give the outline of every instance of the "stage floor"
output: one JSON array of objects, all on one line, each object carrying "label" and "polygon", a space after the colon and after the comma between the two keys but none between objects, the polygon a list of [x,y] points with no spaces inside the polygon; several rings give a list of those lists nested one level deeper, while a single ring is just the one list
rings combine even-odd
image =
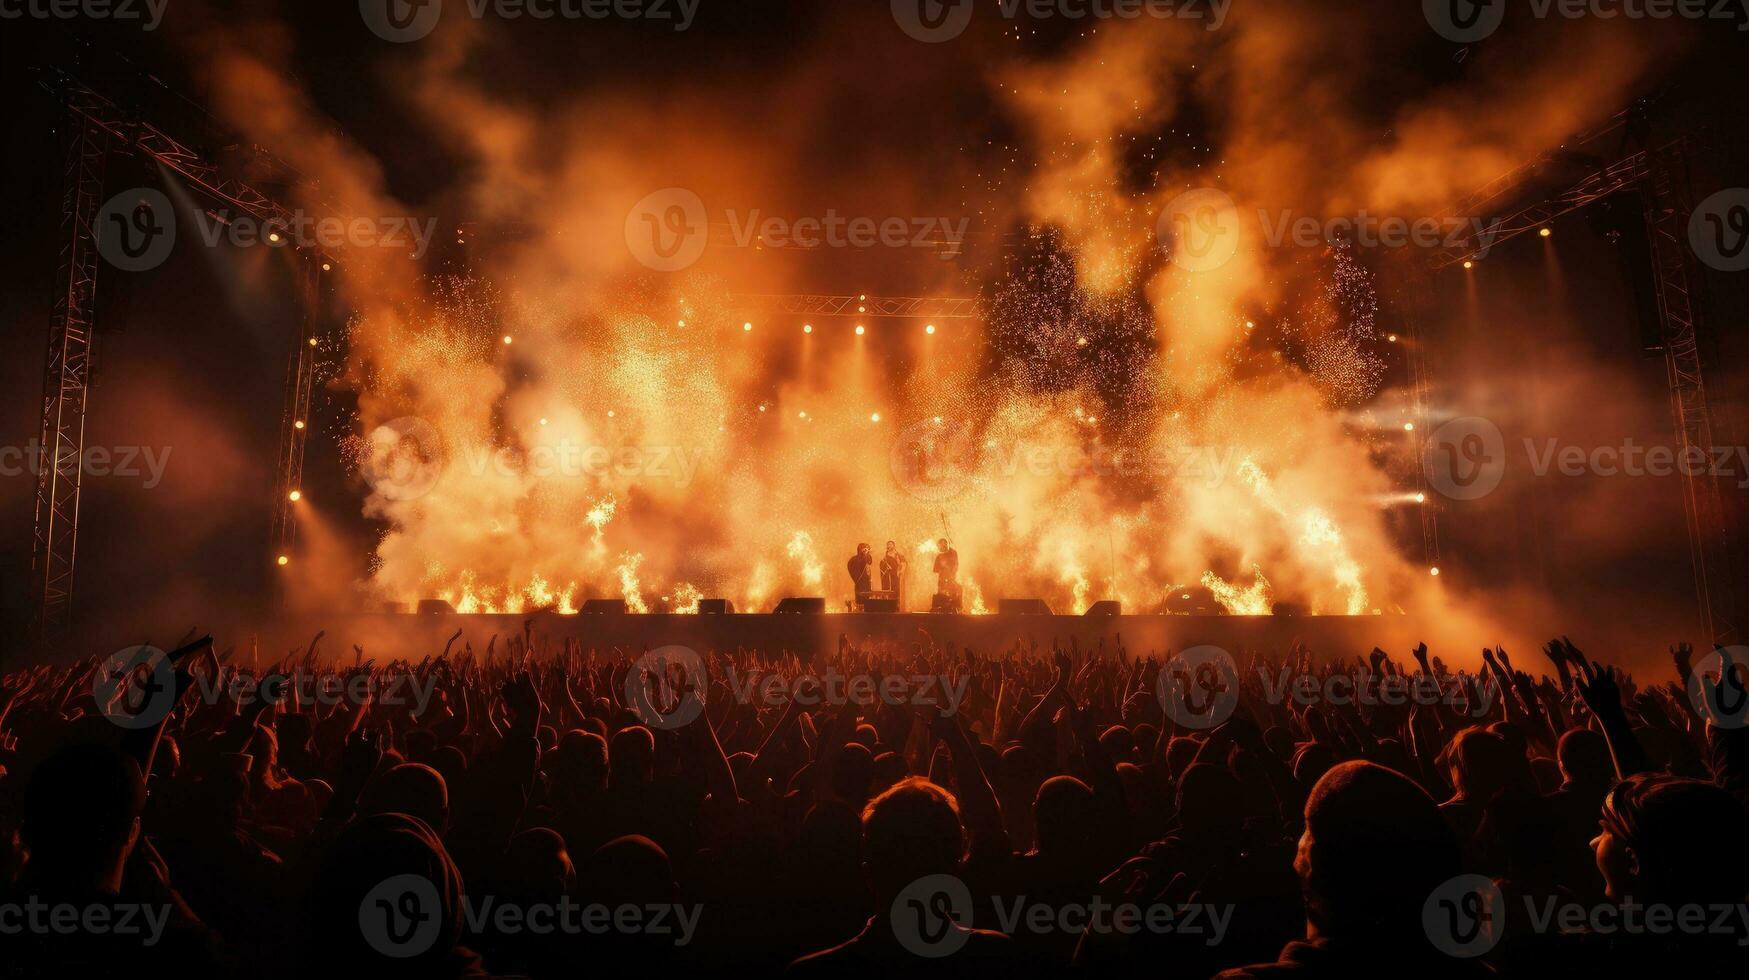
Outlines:
[{"label": "stage floor", "polygon": [[323,651],[335,657],[355,643],[364,646],[368,656],[418,658],[439,652],[457,628],[463,632],[454,649],[470,644],[479,653],[496,634],[500,651],[508,638],[521,633],[525,620],[533,619],[533,631],[550,643],[569,638],[605,653],[616,647],[629,652],[673,644],[704,650],[747,647],[788,649],[804,655],[835,649],[841,634],[853,642],[925,640],[991,654],[1031,640],[1041,648],[1074,640],[1086,651],[1104,640],[1111,649],[1119,636],[1133,656],[1210,644],[1233,650],[1284,650],[1298,640],[1321,658],[1363,655],[1376,645],[1402,653],[1418,642],[1411,622],[1404,616],[1211,616],[1131,615],[1092,617],[1064,615],[947,615],[916,613],[879,614],[857,613],[688,615],[668,614],[574,615],[448,614],[359,614],[327,617],[289,616],[262,632],[263,650],[303,647],[318,628],[327,630]]}]

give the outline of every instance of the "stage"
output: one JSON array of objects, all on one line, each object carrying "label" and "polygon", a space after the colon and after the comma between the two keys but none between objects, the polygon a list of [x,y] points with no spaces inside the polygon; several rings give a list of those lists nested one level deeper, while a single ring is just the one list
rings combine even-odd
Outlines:
[{"label": "stage", "polygon": [[1376,644],[1403,656],[1421,639],[1408,616],[952,615],[918,613],[730,614],[637,614],[565,615],[543,612],[532,614],[354,614],[325,617],[289,616],[260,631],[262,651],[302,648],[319,628],[326,631],[322,651],[329,657],[351,654],[351,644],[363,645],[368,657],[418,659],[441,652],[450,636],[461,629],[455,652],[470,644],[478,654],[496,634],[499,649],[530,620],[534,634],[545,644],[562,644],[567,637],[587,649],[632,652],[675,643],[703,651],[747,647],[789,649],[805,656],[835,648],[841,635],[853,642],[934,642],[986,653],[1010,650],[1017,641],[1048,648],[1052,642],[1077,642],[1083,650],[1096,648],[1102,639],[1112,651],[1119,636],[1132,655],[1146,656],[1208,643],[1230,650],[1283,650],[1301,641],[1320,659],[1364,655]]}]

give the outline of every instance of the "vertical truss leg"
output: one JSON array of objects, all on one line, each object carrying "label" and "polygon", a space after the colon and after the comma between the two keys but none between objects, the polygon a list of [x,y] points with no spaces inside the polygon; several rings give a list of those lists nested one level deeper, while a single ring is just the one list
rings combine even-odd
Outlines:
[{"label": "vertical truss leg", "polygon": [[88,390],[93,356],[94,303],[98,260],[95,221],[100,204],[109,137],[99,126],[80,115],[69,113],[63,198],[63,242],[48,341],[40,435],[36,446],[38,479],[35,503],[31,585],[35,641],[46,649],[60,646],[71,623],[74,574]]},{"label": "vertical truss leg", "polygon": [[1716,475],[1712,427],[1697,336],[1698,303],[1694,291],[1698,284],[1688,253],[1687,227],[1692,207],[1685,148],[1680,143],[1654,152],[1647,177],[1646,216],[1674,425],[1676,430],[1684,504],[1699,615],[1707,642],[1729,644],[1739,639],[1730,541]]},{"label": "vertical truss leg", "polygon": [[288,359],[286,388],[282,413],[280,444],[277,464],[276,491],[270,542],[273,557],[288,556],[297,538],[297,502],[292,499],[293,492],[301,493],[303,464],[310,420],[320,296],[320,272],[317,260],[308,260],[299,272],[298,288],[303,309],[303,319],[297,341]]}]

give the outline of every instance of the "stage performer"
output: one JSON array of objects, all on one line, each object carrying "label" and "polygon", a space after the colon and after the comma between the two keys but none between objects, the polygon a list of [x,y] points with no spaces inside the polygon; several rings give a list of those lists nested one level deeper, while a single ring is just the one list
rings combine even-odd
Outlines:
[{"label": "stage performer", "polygon": [[903,598],[901,594],[904,573],[908,563],[904,555],[898,551],[895,541],[889,540],[886,544],[886,551],[880,562],[881,587],[882,591],[891,593],[900,600],[899,605],[903,609]]},{"label": "stage performer", "polygon": [[945,598],[951,608],[958,611],[960,599],[960,587],[958,581],[959,558],[957,552],[950,545],[946,537],[938,540],[938,552],[934,560],[934,570],[938,577],[938,596]]},{"label": "stage performer", "polygon": [[866,543],[859,543],[855,556],[848,561],[848,571],[853,581],[854,591],[859,604],[872,589],[872,570],[874,563],[871,546]]}]

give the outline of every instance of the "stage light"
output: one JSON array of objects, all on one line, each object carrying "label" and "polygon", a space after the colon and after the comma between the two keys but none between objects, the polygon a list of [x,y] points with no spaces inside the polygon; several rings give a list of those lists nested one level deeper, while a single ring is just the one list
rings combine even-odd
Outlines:
[{"label": "stage light", "polygon": [[301,492],[297,490],[292,490],[288,495],[288,499],[293,502],[301,501]]},{"label": "stage light", "polygon": [[809,417],[807,412],[804,410],[800,410],[802,411],[798,411],[798,418],[805,420]]},{"label": "stage light", "polygon": [[1404,431],[1409,432],[1414,431],[1414,426],[1413,422],[1405,422],[1403,426]]},{"label": "stage light", "polygon": [[1547,227],[1539,229],[1539,235],[1546,238],[1551,236],[1552,230]]},{"label": "stage light", "polygon": [[752,322],[744,322],[743,327],[744,332],[750,332],[753,328]]},{"label": "stage light", "polygon": [[1473,268],[1473,262],[1469,260],[1465,260],[1463,263],[1463,268],[1467,270]]},{"label": "stage light", "polygon": [[281,239],[280,234],[276,231],[270,231],[268,235],[268,240],[273,243],[278,243]]},{"label": "stage light", "polygon": [[510,335],[505,335],[502,340],[503,344],[507,345],[511,345],[513,342],[513,337]]},{"label": "stage light", "polygon": [[279,555],[277,558],[277,564],[281,566],[285,566],[289,564],[289,557],[285,555]]},{"label": "stage light", "polygon": [[758,405],[758,411],[762,413],[767,412],[767,405],[762,403]]},{"label": "stage light", "polygon": [[548,425],[548,419],[543,417],[539,419],[539,425],[544,426]]},{"label": "stage light", "polygon": [[943,424],[943,420],[941,416],[933,416],[933,423],[937,425]]},{"label": "stage light", "polygon": [[804,334],[811,334],[813,330],[812,324],[804,324],[803,329]]},{"label": "stage light", "polygon": [[306,426],[304,421],[302,419],[294,421],[294,428],[299,430],[303,430]]},{"label": "stage light", "polygon": [[318,346],[319,340],[315,337],[311,337],[308,341],[309,346],[314,347]]},{"label": "stage light", "polygon": [[612,418],[616,417],[616,411],[611,409],[607,411],[607,417]]},{"label": "stage light", "polygon": [[677,321],[677,327],[683,328],[686,326],[686,322],[683,318]]},{"label": "stage light", "polygon": [[1424,492],[1417,492],[1414,497],[1416,503],[1425,503],[1426,499],[1426,496]]},{"label": "stage light", "polygon": [[858,296],[859,301],[866,301],[867,297],[865,293]]},{"label": "stage light", "polygon": [[1388,335],[1387,340],[1391,343],[1398,343],[1398,336],[1394,333]]},{"label": "stage light", "polygon": [[1440,573],[1440,569],[1436,566],[1429,568],[1430,575],[1437,577]]},{"label": "stage light", "polygon": [[322,271],[331,271],[331,264],[327,262],[322,262],[321,267]]},{"label": "stage light", "polygon": [[857,309],[857,313],[866,313],[866,307],[859,305]]},{"label": "stage light", "polygon": [[925,326],[925,330],[926,334],[931,335],[935,334],[936,330],[935,325],[931,324]]},{"label": "stage light", "polygon": [[1089,341],[1087,337],[1083,336],[1079,336],[1076,340],[1076,345],[1079,347],[1084,347],[1088,345]]},{"label": "stage light", "polygon": [[874,423],[879,423],[881,420],[881,414],[877,412],[870,415],[870,421]]},{"label": "stage light", "polygon": [[859,324],[855,328],[855,333],[857,336],[861,336],[865,334],[865,327]]}]

